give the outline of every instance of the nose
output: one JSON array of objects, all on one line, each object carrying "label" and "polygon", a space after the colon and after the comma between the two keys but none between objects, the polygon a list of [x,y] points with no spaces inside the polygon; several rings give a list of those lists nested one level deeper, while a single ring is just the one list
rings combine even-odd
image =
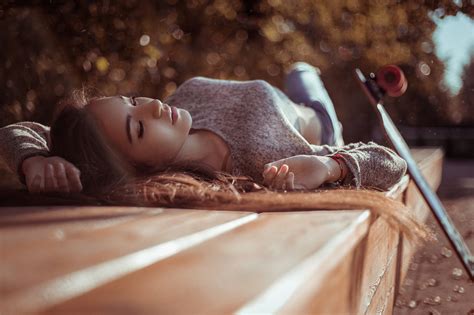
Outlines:
[{"label": "nose", "polygon": [[163,109],[163,106],[162,102],[156,99],[153,99],[149,104],[149,105],[151,108],[152,114],[154,118],[161,118]]}]

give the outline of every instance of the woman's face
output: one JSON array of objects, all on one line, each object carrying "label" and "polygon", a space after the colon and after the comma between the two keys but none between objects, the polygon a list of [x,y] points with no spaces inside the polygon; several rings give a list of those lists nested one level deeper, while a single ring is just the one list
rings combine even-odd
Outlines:
[{"label": "woman's face", "polygon": [[161,166],[168,164],[176,158],[187,138],[192,124],[192,118],[187,110],[175,108],[178,114],[173,124],[171,113],[171,107],[156,99],[141,97],[133,97],[116,96],[92,99],[87,108],[98,121],[104,132],[106,137],[111,143],[125,158],[134,163],[142,165]]}]

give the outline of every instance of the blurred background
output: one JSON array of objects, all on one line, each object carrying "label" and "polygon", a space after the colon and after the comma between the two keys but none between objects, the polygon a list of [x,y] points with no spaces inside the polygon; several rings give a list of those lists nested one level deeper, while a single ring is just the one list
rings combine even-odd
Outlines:
[{"label": "blurred background", "polygon": [[367,74],[386,64],[397,64],[405,71],[409,84],[407,93],[398,99],[386,99],[386,107],[410,145],[442,145],[449,156],[474,157],[474,1],[372,0],[293,1],[273,0],[251,1],[236,0],[140,1],[136,0],[100,1],[3,1],[0,6],[0,127],[25,119],[49,124],[55,104],[74,89],[93,87],[100,94],[108,95],[133,93],[162,99],[169,95],[186,79],[199,75],[215,78],[241,80],[263,79],[281,88],[285,71],[294,61],[305,61],[319,67],[324,81],[343,126],[346,142],[375,140],[383,143],[375,114],[354,78],[353,69],[359,67]]}]

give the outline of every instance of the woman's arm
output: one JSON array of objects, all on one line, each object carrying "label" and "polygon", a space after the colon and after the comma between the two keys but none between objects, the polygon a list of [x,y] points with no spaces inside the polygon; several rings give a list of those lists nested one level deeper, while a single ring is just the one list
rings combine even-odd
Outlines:
[{"label": "woman's arm", "polygon": [[49,149],[50,145],[49,134],[49,127],[33,122],[21,122],[0,128],[0,156],[7,164],[10,169],[19,177],[21,182],[25,184],[30,192],[76,192],[82,190],[80,179],[80,172],[76,167],[67,161],[59,157],[49,156]]},{"label": "woman's arm", "polygon": [[348,173],[348,169],[343,161],[336,161],[332,158],[323,156],[309,155],[298,155],[272,162],[265,165],[262,175],[264,185],[271,188],[291,190],[296,189],[315,189],[326,183],[330,183],[342,180]]},{"label": "woman's arm", "polygon": [[391,149],[384,146],[379,145],[374,142],[362,143],[364,142],[357,142],[340,147],[324,145],[322,146],[311,145],[316,155],[332,156],[337,153],[341,157],[348,169],[348,173],[346,177],[342,182],[343,185],[352,185],[358,188],[363,187],[387,190],[399,181],[403,176],[407,169],[407,163]]},{"label": "woman's arm", "polygon": [[25,159],[34,156],[49,156],[49,127],[33,122],[18,122],[20,123],[13,124],[0,128],[0,157],[4,160],[11,171],[18,175],[21,181],[25,184],[24,175],[22,169],[22,164]]},{"label": "woman's arm", "polygon": [[25,175],[25,182],[29,192],[35,193],[48,192],[61,192],[63,193],[78,192],[82,191],[82,185],[80,179],[80,171],[72,164],[62,158],[56,156],[46,157],[37,155],[25,159],[22,164],[22,170]]},{"label": "woman's arm", "polygon": [[339,182],[343,185],[351,185],[357,188],[363,187],[381,190],[387,190],[399,181],[406,171],[408,164],[392,150],[372,142],[367,144],[361,142],[340,147],[316,146],[324,156],[314,155],[299,155],[275,161],[266,165],[263,173],[264,185],[274,188],[284,189],[290,187],[297,189],[314,189],[326,183]]}]

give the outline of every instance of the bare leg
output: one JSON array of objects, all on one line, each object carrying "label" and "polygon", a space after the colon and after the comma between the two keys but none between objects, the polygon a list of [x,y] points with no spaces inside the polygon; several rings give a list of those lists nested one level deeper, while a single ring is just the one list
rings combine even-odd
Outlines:
[{"label": "bare leg", "polygon": [[321,145],[321,137],[322,129],[321,122],[314,110],[308,107],[298,104],[292,103],[293,106],[298,115],[301,128],[301,134],[310,144]]},{"label": "bare leg", "polygon": [[316,68],[306,63],[298,62],[293,65],[286,78],[285,86],[288,97],[295,103],[302,103],[315,111],[320,121],[321,131],[321,140],[323,144],[336,145],[343,145],[342,132],[341,126],[339,122],[332,102],[320,78]]},{"label": "bare leg", "polygon": [[288,99],[288,104],[293,107],[294,112],[297,114],[297,120],[298,124],[295,127],[304,138],[311,144],[319,145],[322,144],[321,138],[322,130],[322,123],[320,119],[316,113],[312,108],[292,102],[282,91],[275,87],[275,91],[284,99]]}]

